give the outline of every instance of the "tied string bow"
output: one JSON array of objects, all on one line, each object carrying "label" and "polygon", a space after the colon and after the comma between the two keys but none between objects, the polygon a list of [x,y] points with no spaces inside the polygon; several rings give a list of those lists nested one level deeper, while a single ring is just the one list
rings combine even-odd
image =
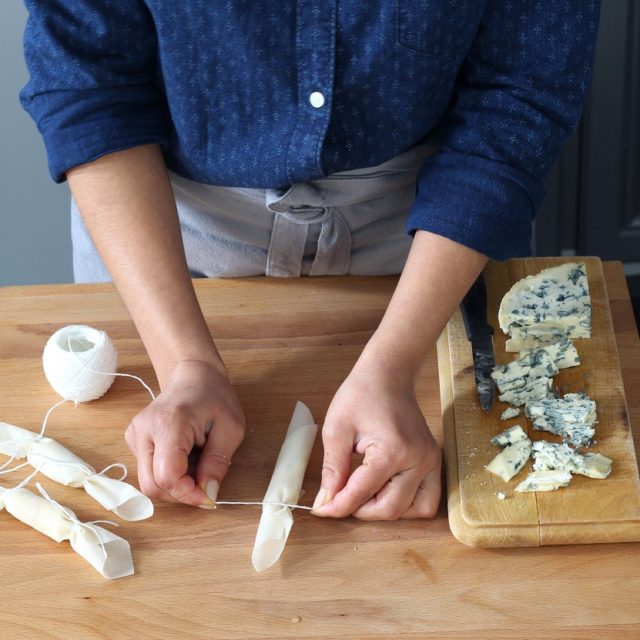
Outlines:
[{"label": "tied string bow", "polygon": [[[128,474],[128,469],[124,463],[112,463],[99,472],[94,471],[86,465],[76,462],[72,462],[60,460],[47,456],[43,454],[37,453],[36,456],[40,459],[54,464],[76,468],[85,473],[87,477],[94,476],[105,476],[112,468],[120,468],[122,471],[122,476],[115,479],[119,481],[124,481]],[[27,461],[9,469],[4,469],[5,464],[0,469],[0,475],[4,475],[20,469],[31,464]],[[30,477],[39,471],[42,465],[39,465]],[[37,440],[42,437],[36,436],[30,440]]]},{"label": "tied string bow", "polygon": [[106,476],[107,472],[114,468],[120,468],[122,471],[122,476],[115,479],[119,481],[124,481],[128,474],[127,466],[123,463],[113,463],[104,468],[102,471],[98,472],[93,471],[89,466],[76,462],[72,462],[60,460],[38,453],[37,456],[45,461],[60,465],[79,469],[87,475],[87,477],[94,476]]},{"label": "tied string bow", "polygon": [[[113,468],[120,468],[122,471],[122,476],[116,480],[122,481],[127,478],[128,473],[127,466],[123,463],[114,463],[109,465],[99,472],[93,472],[88,466],[77,463],[58,460],[42,454],[37,455],[48,462],[78,468],[87,474],[87,477],[94,476],[101,476],[105,475]],[[28,484],[41,469],[43,465],[42,464],[34,468],[33,472],[31,473],[17,485],[8,489],[0,487],[1,491],[11,491],[22,488]],[[25,462],[11,469],[0,472],[1,475],[11,472],[30,464],[29,462]],[[110,521],[102,521],[103,522],[112,522]],[[96,523],[101,521],[95,521]]]},{"label": "tied string bow", "polygon": [[74,513],[69,509],[65,507],[53,499],[49,495],[39,482],[35,484],[42,497],[44,498],[62,514],[64,518],[73,524],[74,526],[90,532],[94,535],[101,547],[105,560],[108,556],[105,546],[100,535],[93,525],[104,524],[119,526],[117,523],[109,520],[97,520],[86,522],[80,521]]}]

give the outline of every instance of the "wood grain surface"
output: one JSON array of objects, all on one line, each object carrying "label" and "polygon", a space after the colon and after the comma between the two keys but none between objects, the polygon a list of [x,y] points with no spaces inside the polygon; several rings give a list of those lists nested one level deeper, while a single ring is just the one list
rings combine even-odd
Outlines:
[{"label": "wood grain surface", "polygon": [[[488,440],[509,426],[520,424],[532,440],[560,441],[556,436],[534,430],[524,414],[507,421],[500,420],[500,414],[508,405],[497,400],[488,414],[480,408],[475,387],[471,352],[460,313],[455,314],[439,344],[439,357],[443,397],[450,521],[456,537],[467,544],[489,547],[640,541],[640,482],[619,360],[602,265],[598,258],[578,258],[586,263],[592,306],[592,338],[573,341],[582,360],[579,366],[561,370],[554,378],[554,389],[559,393],[584,392],[597,402],[596,441],[591,449],[614,460],[613,471],[604,482],[576,475],[568,488],[552,492],[516,493],[513,488],[532,470],[530,463],[508,483],[486,471],[485,467],[499,451]],[[574,259],[537,258],[489,264],[486,271],[489,322],[498,328],[497,315],[502,297],[516,281],[545,269]],[[496,364],[505,364],[517,358],[517,354],[505,352],[506,336],[497,328],[494,338]],[[507,499],[498,499],[498,492],[505,494]]]},{"label": "wood grain surface", "polygon": [[[267,639],[286,638],[333,639],[348,638],[529,639],[535,622],[535,637],[543,640],[613,638],[625,640],[640,637],[640,544],[619,544],[478,550],[459,543],[450,532],[444,506],[434,520],[372,523],[321,520],[307,513],[296,513],[291,538],[280,562],[262,575],[254,573],[249,559],[260,513],[256,509],[227,507],[211,511],[158,503],[153,519],[137,523],[121,522],[117,533],[130,540],[137,574],[117,581],[105,581],[64,543],[57,544],[0,511],[0,639]],[[198,297],[244,405],[249,429],[220,494],[223,499],[250,499],[262,497],[296,399],[305,400],[320,424],[333,394],[380,319],[395,284],[394,278],[326,278],[293,280],[196,281]],[[157,389],[150,362],[119,298],[109,285],[0,288],[0,420],[37,430],[47,408],[58,398],[45,382],[40,357],[48,335],[64,324],[85,323],[106,330],[119,347],[119,370],[141,376]],[[127,463],[135,482],[135,461],[124,444],[123,431],[130,420],[148,401],[146,393],[134,380],[118,379],[103,399],[77,406],[65,405],[52,415],[48,433],[99,468],[118,460]],[[621,268],[618,264],[605,267],[632,422],[637,424],[640,411],[640,348]],[[437,438],[442,441],[436,358],[430,355],[416,388],[424,412]],[[82,492],[42,480],[46,490],[85,519],[110,517]],[[323,449],[317,440],[304,485],[303,503],[310,504],[318,487]]]}]

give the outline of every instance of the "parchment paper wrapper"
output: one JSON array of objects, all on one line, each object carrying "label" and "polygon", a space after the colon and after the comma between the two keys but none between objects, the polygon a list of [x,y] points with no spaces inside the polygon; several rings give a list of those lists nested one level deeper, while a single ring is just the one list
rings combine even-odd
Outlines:
[{"label": "parchment paper wrapper", "polygon": [[145,519],[153,515],[154,508],[150,499],[130,484],[97,473],[93,467],[54,440],[46,436],[42,437],[31,431],[0,421],[0,453],[22,459],[26,458],[30,465],[49,478],[66,486],[81,487],[102,506],[127,521],[136,521]]},{"label": "parchment paper wrapper", "polygon": [[126,540],[95,524],[80,522],[73,511],[24,488],[8,490],[0,490],[0,506],[16,518],[57,542],[68,540],[74,550],[88,562],[105,578],[114,579],[134,574],[133,563],[129,544]]},{"label": "parchment paper wrapper", "polygon": [[[317,427],[308,408],[301,402],[297,402],[286,436],[281,448],[268,489],[264,497],[264,502],[296,504],[299,497],[304,476],[316,434]],[[252,563],[255,570],[261,572],[276,563],[283,551],[293,523],[292,508],[284,507],[264,504],[252,555]]]}]

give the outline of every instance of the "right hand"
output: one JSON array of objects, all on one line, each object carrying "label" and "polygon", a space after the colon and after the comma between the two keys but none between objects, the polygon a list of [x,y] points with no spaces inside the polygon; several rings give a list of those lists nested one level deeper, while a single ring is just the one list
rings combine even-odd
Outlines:
[{"label": "right hand", "polygon": [[[195,360],[188,360],[177,363],[165,379],[162,391],[157,398],[134,418],[124,434],[127,445],[137,458],[139,482],[142,492],[151,497],[191,505],[211,508],[215,501],[220,484],[227,472],[232,456],[244,438],[245,420],[239,400],[225,372],[209,363]],[[203,447],[194,478],[188,474],[188,456],[194,447]]]}]

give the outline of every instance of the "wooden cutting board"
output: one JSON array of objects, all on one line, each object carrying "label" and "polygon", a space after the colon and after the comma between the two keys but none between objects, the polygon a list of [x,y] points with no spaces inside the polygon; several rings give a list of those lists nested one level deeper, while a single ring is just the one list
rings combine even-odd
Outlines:
[{"label": "wooden cutting board", "polygon": [[[592,303],[592,338],[573,340],[581,359],[581,366],[562,370],[554,378],[554,390],[562,394],[583,391],[597,402],[596,443],[589,449],[614,459],[613,470],[608,479],[597,480],[575,475],[568,487],[553,492],[517,493],[513,490],[531,469],[531,462],[507,484],[484,468],[499,451],[488,440],[509,426],[520,424],[532,440],[546,439],[556,442],[559,438],[548,433],[535,431],[524,414],[507,421],[500,420],[500,414],[508,405],[496,399],[490,413],[485,413],[480,407],[475,387],[471,351],[460,312],[456,312],[439,341],[438,350],[448,491],[449,524],[455,537],[469,545],[484,547],[502,547],[640,541],[640,480],[601,261],[591,258],[541,258],[517,259],[504,263],[490,262],[485,270],[489,322],[495,327],[494,346],[496,364],[504,364],[516,358],[517,354],[505,352],[506,337],[499,328],[497,316],[501,298],[517,280],[563,262],[585,261]],[[499,499],[498,492],[506,494],[506,499]]]}]

